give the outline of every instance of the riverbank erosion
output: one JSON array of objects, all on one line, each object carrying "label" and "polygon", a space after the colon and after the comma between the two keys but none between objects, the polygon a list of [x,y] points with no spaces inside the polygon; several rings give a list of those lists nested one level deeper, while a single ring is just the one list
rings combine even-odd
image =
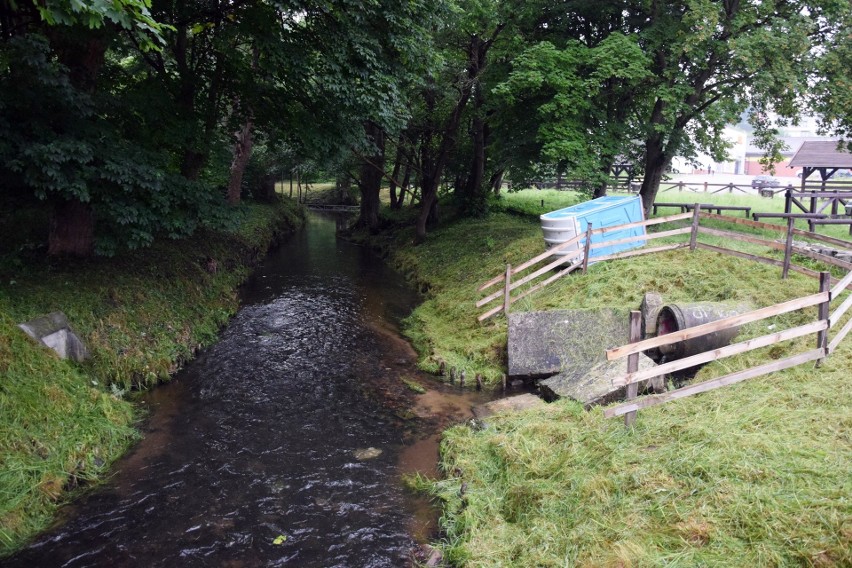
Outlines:
[{"label": "riverbank erosion", "polygon": [[[280,235],[293,230],[305,222],[302,210],[290,199],[271,205],[245,205],[230,230],[202,230],[189,239],[157,241],[153,246],[118,257],[73,261],[51,261],[17,257],[5,259],[0,272],[0,556],[5,556],[49,524],[59,504],[68,500],[78,488],[98,481],[112,463],[138,437],[132,425],[139,415],[127,398],[132,391],[167,379],[200,348],[213,342],[220,328],[237,309],[237,288]],[[81,364],[59,359],[53,352],[29,339],[16,325],[54,311],[62,311],[90,351],[91,358]]]},{"label": "riverbank erosion", "polygon": [[[605,419],[600,407],[585,411],[580,403],[563,399],[533,410],[489,417],[486,424],[459,425],[445,432],[442,444],[442,477],[423,484],[443,504],[444,556],[454,566],[635,566],[680,565],[776,566],[783,565],[839,566],[852,564],[852,510],[849,506],[852,484],[849,477],[852,389],[849,382],[852,342],[846,339],[821,366],[806,365],[642,411],[630,430],[619,419]],[[544,250],[537,218],[497,211],[484,218],[447,222],[431,234],[427,243],[414,247],[409,233],[387,234],[378,239],[396,265],[418,284],[425,300],[406,321],[406,332],[419,352],[421,366],[436,373],[442,365],[464,371],[469,379],[479,373],[493,386],[506,371],[507,322],[502,315],[477,324],[477,286]],[[766,306],[817,292],[816,280],[798,275],[780,281],[778,269],[700,250],[689,253],[677,251],[592,265],[586,274],[573,274],[511,306],[514,311],[606,308],[637,309],[645,293],[659,293],[669,302],[720,301]],[[781,358],[808,348],[813,338],[804,338],[706,364],[691,381],[704,381]],[[741,328],[740,341],[812,321],[817,311],[812,308]]]}]

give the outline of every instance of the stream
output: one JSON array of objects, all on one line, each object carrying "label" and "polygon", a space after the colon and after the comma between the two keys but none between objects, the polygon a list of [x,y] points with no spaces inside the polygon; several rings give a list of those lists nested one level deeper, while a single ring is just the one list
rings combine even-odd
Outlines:
[{"label": "stream", "polygon": [[[398,323],[418,301],[414,291],[369,250],[335,238],[337,218],[312,213],[307,228],[291,236],[269,255],[241,290],[241,308],[214,345],[203,351],[169,383],[151,390],[140,399],[149,414],[141,427],[144,437],[115,467],[108,482],[63,511],[59,523],[3,565],[24,567],[141,566],[202,566],[397,567],[411,565],[417,545],[437,537],[436,510],[402,486],[402,474],[417,472],[435,475],[440,430],[470,417],[470,407],[494,397],[488,394],[464,392],[442,384],[416,370],[414,350],[399,336]],[[429,390],[417,395],[402,380],[414,380]]]}]

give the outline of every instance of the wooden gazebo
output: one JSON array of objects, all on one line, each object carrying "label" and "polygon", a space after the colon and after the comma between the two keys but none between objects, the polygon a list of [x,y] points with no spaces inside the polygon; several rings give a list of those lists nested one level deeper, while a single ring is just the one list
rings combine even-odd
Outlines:
[{"label": "wooden gazebo", "polygon": [[852,153],[844,149],[838,147],[839,141],[804,141],[789,163],[789,167],[802,167],[802,189],[804,190],[807,179],[814,173],[818,171],[823,184],[840,169],[852,168]]}]

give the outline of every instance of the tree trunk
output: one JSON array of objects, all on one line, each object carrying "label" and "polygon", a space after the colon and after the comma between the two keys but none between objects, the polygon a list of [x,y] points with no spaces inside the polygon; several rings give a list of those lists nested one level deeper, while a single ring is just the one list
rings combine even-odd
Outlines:
[{"label": "tree trunk", "polygon": [[73,198],[69,200],[58,201],[52,207],[50,213],[48,254],[52,256],[65,254],[79,256],[90,256],[94,250],[94,214],[90,204],[81,202],[79,199]]},{"label": "tree trunk", "polygon": [[500,168],[493,173],[491,177],[489,182],[489,186],[492,190],[495,196],[499,196],[501,191],[505,170],[506,169]]},{"label": "tree trunk", "polygon": [[[478,80],[473,97],[474,101],[473,116],[471,127],[472,157],[468,175],[464,190],[466,206],[474,212],[478,210],[485,196],[482,190],[485,172],[487,132],[487,125],[481,114],[485,102],[481,87]],[[484,54],[481,47],[476,47],[477,61],[476,72],[479,73],[481,65],[484,65]]]},{"label": "tree trunk", "polygon": [[242,183],[245,170],[250,158],[253,145],[253,139],[252,134],[253,122],[250,117],[235,135],[234,153],[230,171],[227,194],[227,201],[231,206],[235,206],[240,203]]},{"label": "tree trunk", "polygon": [[[406,192],[409,188],[412,166],[410,156],[408,160],[407,160],[399,196],[396,209],[401,209],[404,204],[405,196]],[[413,200],[413,191],[412,193],[412,202]]]},{"label": "tree trunk", "polygon": [[337,174],[335,181],[335,193],[336,195],[335,200],[337,204],[345,204],[347,205],[352,203],[350,194],[352,183],[352,181],[348,171],[342,171]]},{"label": "tree trunk", "polygon": [[[111,28],[81,32],[80,30],[68,31],[55,26],[49,31],[51,45],[57,54],[59,61],[69,69],[69,80],[76,89],[91,94],[95,93],[99,73],[104,63]],[[91,203],[84,203],[76,196],[57,197],[49,212],[48,254],[52,256],[66,254],[78,256],[91,256],[94,252],[94,240],[95,218]]]},{"label": "tree trunk", "polygon": [[661,180],[671,160],[671,157],[667,157],[663,147],[663,142],[661,136],[657,134],[647,138],[645,145],[645,156],[644,169],[645,173],[640,192],[643,202],[646,219],[650,216],[655,198],[658,191]]},{"label": "tree trunk", "polygon": [[375,147],[375,153],[363,160],[361,170],[359,185],[361,196],[360,216],[357,225],[366,228],[371,232],[376,232],[379,227],[379,208],[380,202],[379,197],[381,185],[384,175],[385,153],[385,134],[381,127],[370,120],[365,126],[367,137]]},{"label": "tree trunk", "polygon": [[[404,147],[401,139],[398,144],[393,168],[391,178],[389,182],[390,205],[391,209],[400,209],[401,205],[402,196],[397,197],[397,180],[405,154]],[[401,186],[400,189],[404,196],[404,190]]]},{"label": "tree trunk", "polygon": [[427,233],[427,226],[431,217],[433,216],[433,210],[437,201],[437,192],[438,186],[437,179],[433,181],[428,182],[428,186],[421,186],[421,210],[418,217],[415,229],[415,243],[419,244],[425,241]]}]

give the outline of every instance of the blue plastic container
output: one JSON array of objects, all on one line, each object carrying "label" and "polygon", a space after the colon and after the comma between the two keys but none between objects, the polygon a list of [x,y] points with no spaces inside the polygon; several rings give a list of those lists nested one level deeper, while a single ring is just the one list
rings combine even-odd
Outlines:
[{"label": "blue plastic container", "polygon": [[[640,196],[605,196],[545,214],[540,216],[545,242],[548,248],[567,241],[579,234],[585,233],[589,222],[596,229],[643,221],[644,213]],[[646,234],[643,226],[595,235],[591,238],[593,244],[627,238]],[[643,246],[646,241],[640,240],[630,243],[625,243],[593,249],[590,253],[590,260],[604,256]],[[583,250],[583,241],[555,254],[562,255]]]}]

